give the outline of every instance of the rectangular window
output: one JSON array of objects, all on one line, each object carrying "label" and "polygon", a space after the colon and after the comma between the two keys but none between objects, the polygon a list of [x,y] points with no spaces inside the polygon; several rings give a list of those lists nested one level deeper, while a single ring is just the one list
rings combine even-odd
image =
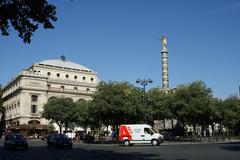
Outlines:
[{"label": "rectangular window", "polygon": [[33,102],[37,102],[38,100],[38,96],[36,95],[32,95],[31,98],[32,103]]},{"label": "rectangular window", "polygon": [[37,113],[37,106],[35,105],[31,105],[31,113]]}]

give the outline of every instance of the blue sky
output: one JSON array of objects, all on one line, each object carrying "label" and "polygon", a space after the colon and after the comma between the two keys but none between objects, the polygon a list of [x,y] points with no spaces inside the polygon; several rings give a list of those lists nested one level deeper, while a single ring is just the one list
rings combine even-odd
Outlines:
[{"label": "blue sky", "polygon": [[212,88],[215,97],[225,98],[232,94],[237,94],[240,83],[239,65],[240,57],[240,0],[147,0],[75,0],[72,2],[68,0],[51,1],[56,5],[58,20],[55,24],[55,30],[45,30],[41,28],[33,35],[31,44],[24,44],[13,29],[11,29],[9,38],[0,36],[0,84],[4,85],[13,77],[23,69],[28,67],[33,63],[48,59],[58,59],[63,53],[68,60],[81,64],[97,72],[100,79],[106,81],[128,81],[136,86],[135,80],[139,78],[151,78],[154,82],[146,87],[149,88],[161,86],[161,35],[166,35],[168,42],[167,47],[169,52],[168,57],[170,87],[176,87],[177,85],[191,82],[195,80],[203,80],[208,86]]}]

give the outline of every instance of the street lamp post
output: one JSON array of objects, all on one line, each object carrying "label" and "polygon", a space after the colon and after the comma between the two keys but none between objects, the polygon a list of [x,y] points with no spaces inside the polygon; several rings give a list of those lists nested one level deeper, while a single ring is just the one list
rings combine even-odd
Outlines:
[{"label": "street lamp post", "polygon": [[146,78],[142,79],[137,79],[136,82],[137,83],[142,85],[143,87],[143,93],[144,93],[143,97],[144,103],[145,103],[146,98],[145,100],[146,96],[145,98],[146,94],[146,87],[148,84],[154,82],[150,79],[144,79]]},{"label": "street lamp post", "polygon": [[[154,82],[150,79],[147,79],[143,78],[145,79],[137,79],[136,82],[137,83],[142,85],[143,87],[143,104],[146,108],[146,87],[148,84]],[[145,113],[144,121],[147,123],[148,121],[148,119]]]}]

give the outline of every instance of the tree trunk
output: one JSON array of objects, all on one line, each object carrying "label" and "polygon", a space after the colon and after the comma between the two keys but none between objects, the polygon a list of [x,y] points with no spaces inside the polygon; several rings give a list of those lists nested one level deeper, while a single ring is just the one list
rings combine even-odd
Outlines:
[{"label": "tree trunk", "polygon": [[69,130],[68,129],[68,122],[65,122],[65,131]]},{"label": "tree trunk", "polygon": [[60,130],[60,134],[62,134],[62,125],[60,124],[58,124]]},{"label": "tree trunk", "polygon": [[108,130],[109,126],[108,124],[107,127],[107,138],[109,134],[108,132],[109,128]]},{"label": "tree trunk", "polygon": [[174,129],[174,126],[173,119],[171,119],[171,123],[172,127],[171,129]]},{"label": "tree trunk", "polygon": [[119,125],[117,125],[116,128],[116,143],[119,143]]},{"label": "tree trunk", "polygon": [[212,136],[211,134],[212,138],[215,134],[214,124],[211,124],[212,132]]},{"label": "tree trunk", "polygon": [[207,126],[203,125],[201,127],[201,135],[202,137],[206,137],[207,136],[206,133],[206,127]]},{"label": "tree trunk", "polygon": [[164,132],[165,132],[166,124],[165,118],[163,121]]},{"label": "tree trunk", "polygon": [[196,140],[196,124],[193,124],[193,131],[194,129],[193,138],[194,143]]},{"label": "tree trunk", "polygon": [[99,135],[98,136],[100,142],[101,135],[100,130],[101,132],[101,128],[100,125],[98,129],[99,131],[98,130]]}]

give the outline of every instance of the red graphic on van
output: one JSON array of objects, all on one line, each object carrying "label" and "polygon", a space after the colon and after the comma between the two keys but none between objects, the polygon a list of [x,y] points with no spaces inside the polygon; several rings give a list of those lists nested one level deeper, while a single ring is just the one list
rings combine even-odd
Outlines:
[{"label": "red graphic on van", "polygon": [[126,136],[128,140],[132,140],[132,135],[131,137],[132,132],[130,128],[131,127],[126,127],[125,125],[121,125],[120,127],[120,131],[119,134],[120,132],[119,137],[120,141],[123,141]]}]

